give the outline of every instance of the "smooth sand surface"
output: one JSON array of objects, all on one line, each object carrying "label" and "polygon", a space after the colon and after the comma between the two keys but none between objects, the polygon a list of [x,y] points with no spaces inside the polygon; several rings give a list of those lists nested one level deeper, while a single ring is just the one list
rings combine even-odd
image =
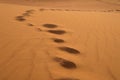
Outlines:
[{"label": "smooth sand surface", "polygon": [[[120,23],[120,14],[119,5],[108,4],[100,2],[100,6],[102,3],[105,7],[95,6],[93,8],[89,5],[92,5],[92,2],[88,2],[91,4],[82,4],[87,7],[85,8],[74,6],[71,8],[66,6],[58,7],[55,6],[47,7],[45,3],[44,6],[27,6],[19,4],[13,1],[9,1],[5,0],[6,1],[1,1],[0,6],[0,19],[1,17],[0,24],[0,80],[120,80]],[[112,6],[107,8],[105,5]],[[95,3],[97,1],[91,0]]]}]

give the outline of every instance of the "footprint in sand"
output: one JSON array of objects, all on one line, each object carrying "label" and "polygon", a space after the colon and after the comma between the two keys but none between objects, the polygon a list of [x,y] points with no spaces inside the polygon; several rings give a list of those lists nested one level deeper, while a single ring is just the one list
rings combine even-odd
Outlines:
[{"label": "footprint in sand", "polygon": [[113,12],[113,10],[107,10],[107,12]]},{"label": "footprint in sand", "polygon": [[63,43],[66,42],[62,39],[56,38],[52,38],[52,40],[56,43]]},{"label": "footprint in sand", "polygon": [[116,9],[117,12],[120,12],[120,9]]},{"label": "footprint in sand", "polygon": [[38,10],[43,11],[46,9],[42,8]]},{"label": "footprint in sand", "polygon": [[33,13],[35,10],[31,9],[31,10],[24,11],[27,13]]},{"label": "footprint in sand", "polygon": [[65,11],[71,11],[69,9],[65,9]]},{"label": "footprint in sand", "polygon": [[76,69],[77,67],[77,65],[73,62],[69,61],[59,57],[55,57],[54,60],[54,61],[59,62],[62,67],[69,69]]},{"label": "footprint in sand", "polygon": [[81,79],[71,78],[61,78],[57,79],[53,79],[56,80],[79,80]]},{"label": "footprint in sand", "polygon": [[63,30],[47,30],[47,32],[54,34],[61,35],[65,34],[67,32]]},{"label": "footprint in sand", "polygon": [[32,16],[28,13],[24,13],[21,15],[26,16]]},{"label": "footprint in sand", "polygon": [[62,52],[63,51],[73,54],[79,54],[81,52],[73,48],[64,46],[65,47],[58,47],[58,50],[59,48]]},{"label": "footprint in sand", "polygon": [[58,26],[54,24],[43,24],[44,27],[49,28],[57,28]]},{"label": "footprint in sand", "polygon": [[16,16],[16,20],[21,21],[25,21],[26,19],[25,18],[26,16],[30,16],[30,14],[31,14],[36,10],[26,10],[28,11],[24,11],[26,12],[24,13],[20,16]]},{"label": "footprint in sand", "polygon": [[29,26],[35,26],[31,23],[26,24]]},{"label": "footprint in sand", "polygon": [[31,16],[31,13],[32,15],[35,10],[26,10],[28,11],[24,11],[26,12],[21,15],[25,16]]},{"label": "footprint in sand", "polygon": [[55,11],[57,9],[50,9],[51,11]]},{"label": "footprint in sand", "polygon": [[38,30],[39,32],[43,30],[40,28],[35,28],[37,32]]},{"label": "footprint in sand", "polygon": [[20,21],[24,21],[27,20],[23,17],[25,16],[18,16],[17,15],[16,20]]}]

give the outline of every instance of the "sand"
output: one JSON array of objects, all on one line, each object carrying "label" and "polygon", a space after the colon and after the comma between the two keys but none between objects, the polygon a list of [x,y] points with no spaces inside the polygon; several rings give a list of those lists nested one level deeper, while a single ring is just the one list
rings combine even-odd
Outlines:
[{"label": "sand", "polygon": [[[0,2],[0,18],[1,16],[0,25],[0,80],[120,80],[120,50],[120,6],[117,4],[115,4],[117,0],[113,2],[107,3],[109,2],[105,3],[99,0],[97,1],[91,0],[92,2],[86,0],[84,1],[80,0],[79,4],[83,4],[78,6],[70,6],[76,4],[78,2],[67,1],[71,3],[69,6],[65,5],[59,6],[54,6],[59,3],[63,3],[65,1],[60,1],[56,2],[56,4],[52,6],[53,2],[48,1],[44,2],[43,0],[41,7],[38,0],[36,3],[32,4],[33,1],[29,4],[22,2],[13,0],[9,1],[5,0]],[[36,7],[35,4],[39,4]],[[98,3],[100,5],[94,5]],[[49,4],[48,6],[45,4]],[[94,6],[89,6],[92,5]]]}]

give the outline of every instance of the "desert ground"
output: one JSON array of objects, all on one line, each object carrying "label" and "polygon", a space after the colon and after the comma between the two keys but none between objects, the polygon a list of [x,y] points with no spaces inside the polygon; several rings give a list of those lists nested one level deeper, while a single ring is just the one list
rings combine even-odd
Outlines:
[{"label": "desert ground", "polygon": [[25,0],[0,0],[0,18],[1,16],[0,23],[0,80],[120,80],[120,0],[74,0]]}]

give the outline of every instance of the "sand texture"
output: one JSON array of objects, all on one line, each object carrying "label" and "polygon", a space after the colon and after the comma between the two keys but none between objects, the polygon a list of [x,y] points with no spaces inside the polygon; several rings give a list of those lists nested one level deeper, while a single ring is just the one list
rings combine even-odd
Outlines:
[{"label": "sand texture", "polygon": [[[41,1],[41,7],[38,0],[35,1],[31,0],[27,0],[22,2],[14,0],[9,1],[7,0],[1,0],[0,7],[0,19],[1,17],[0,24],[0,80],[120,80],[120,22],[120,8],[119,1],[115,0],[110,2],[107,0],[91,0],[91,2],[87,0],[79,2],[80,6],[77,5],[79,3],[71,0],[67,2],[70,2],[69,6],[64,3],[64,0],[56,2],[53,4],[54,1]],[[57,4],[60,5],[59,3],[63,4],[62,6],[56,6]],[[33,5],[32,2],[36,2]],[[70,6],[75,4],[76,6]],[[37,4],[37,6],[34,5]]]}]

